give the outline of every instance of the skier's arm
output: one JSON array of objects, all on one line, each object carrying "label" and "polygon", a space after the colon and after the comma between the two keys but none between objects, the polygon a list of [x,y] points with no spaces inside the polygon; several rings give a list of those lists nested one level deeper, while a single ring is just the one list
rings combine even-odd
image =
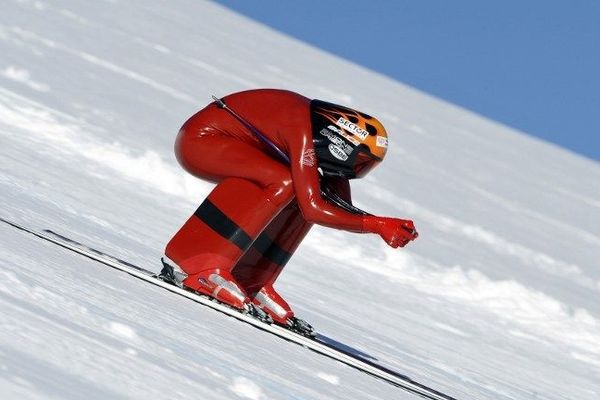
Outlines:
[{"label": "skier's arm", "polygon": [[[393,218],[380,217],[369,215],[356,215],[329,203],[321,197],[321,191],[317,160],[310,133],[308,130],[304,134],[292,136],[292,140],[286,143],[291,164],[291,172],[296,198],[305,219],[310,222],[338,229],[362,233],[377,233],[391,246],[395,248],[405,246],[409,241],[413,240],[418,236],[412,221]],[[336,186],[345,189],[339,194],[349,200],[350,195],[348,181],[344,182],[337,182]]]},{"label": "skier's arm", "polygon": [[334,228],[356,232],[365,232],[363,225],[363,216],[350,213],[325,201],[321,196],[320,181],[316,156],[312,143],[312,137],[308,134],[300,136],[296,142],[288,143],[289,154],[290,158],[293,184],[298,203],[305,219],[310,222]]}]

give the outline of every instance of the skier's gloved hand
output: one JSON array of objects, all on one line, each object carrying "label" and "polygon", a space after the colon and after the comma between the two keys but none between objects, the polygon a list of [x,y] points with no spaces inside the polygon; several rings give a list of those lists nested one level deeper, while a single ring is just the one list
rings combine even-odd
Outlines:
[{"label": "skier's gloved hand", "polygon": [[409,242],[417,238],[418,234],[414,226],[413,221],[394,218],[379,217],[373,216],[365,216],[363,220],[363,231],[375,233],[379,234],[387,244],[394,248],[403,247]]}]

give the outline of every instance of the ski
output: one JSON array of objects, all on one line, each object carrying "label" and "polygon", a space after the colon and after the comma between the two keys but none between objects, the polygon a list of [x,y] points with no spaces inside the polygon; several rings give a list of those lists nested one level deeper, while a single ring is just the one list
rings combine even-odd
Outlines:
[{"label": "ski", "polygon": [[120,271],[203,305],[286,340],[307,348],[315,352],[354,368],[407,391],[431,400],[456,400],[455,398],[415,381],[408,377],[352,351],[346,346],[318,333],[308,337],[275,324],[269,324],[207,297],[181,288],[158,278],[158,274],[134,264],[88,246],[48,229],[38,230],[1,218],[1,221],[15,228],[33,235],[41,239]]}]

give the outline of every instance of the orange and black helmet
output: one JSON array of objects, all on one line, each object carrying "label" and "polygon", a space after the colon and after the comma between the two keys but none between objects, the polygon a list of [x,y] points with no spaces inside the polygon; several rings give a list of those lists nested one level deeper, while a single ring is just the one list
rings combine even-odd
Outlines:
[{"label": "orange and black helmet", "polygon": [[349,179],[363,177],[383,160],[387,151],[388,141],[387,133],[381,123],[376,118],[349,108],[318,100],[311,100],[311,119],[313,135],[313,143],[321,171],[325,176],[342,176]]}]

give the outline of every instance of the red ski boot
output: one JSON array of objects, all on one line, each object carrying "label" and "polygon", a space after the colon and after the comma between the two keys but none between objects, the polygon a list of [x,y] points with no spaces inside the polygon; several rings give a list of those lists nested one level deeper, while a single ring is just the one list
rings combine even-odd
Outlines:
[{"label": "red ski boot", "polygon": [[247,305],[250,301],[247,295],[238,285],[229,272],[217,268],[203,271],[197,274],[189,276],[182,282],[184,286],[209,296],[240,310],[247,309]]},{"label": "red ski boot", "polygon": [[294,314],[287,302],[275,291],[271,284],[264,285],[259,292],[255,293],[252,302],[258,307],[270,315],[275,322],[283,325],[287,325],[289,319],[293,318]]},{"label": "red ski boot", "polygon": [[253,304],[258,308],[270,316],[274,322],[302,335],[309,337],[314,337],[314,331],[311,325],[305,321],[295,317],[293,312],[288,304],[275,290],[271,284],[267,284],[261,288],[261,290],[253,295]]},{"label": "red ski boot", "polygon": [[189,275],[174,262],[165,256],[162,260],[163,265],[163,269],[159,275],[162,280],[176,285],[180,287],[184,287],[216,299],[221,302],[241,310],[248,310],[249,306],[251,302],[244,290],[238,284],[228,271],[217,268],[208,269],[195,274]]}]

